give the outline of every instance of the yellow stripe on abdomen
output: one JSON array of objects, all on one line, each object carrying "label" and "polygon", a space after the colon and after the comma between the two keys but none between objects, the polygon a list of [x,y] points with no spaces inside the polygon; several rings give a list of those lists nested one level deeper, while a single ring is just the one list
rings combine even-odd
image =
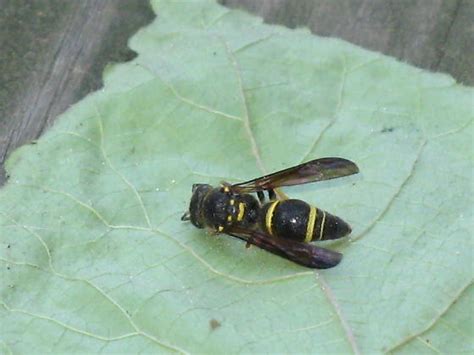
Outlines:
[{"label": "yellow stripe on abdomen", "polygon": [[239,202],[238,207],[239,213],[238,211],[237,221],[241,222],[244,216],[245,208],[245,204],[241,202]]},{"label": "yellow stripe on abdomen", "polygon": [[312,239],[315,224],[317,216],[317,210],[314,206],[310,206],[309,216],[307,224],[307,227],[306,234],[304,242],[309,243]]},{"label": "yellow stripe on abdomen", "polygon": [[265,224],[267,231],[270,235],[273,235],[272,226],[272,221],[274,213],[274,211],[276,207],[280,201],[274,201],[276,202],[272,202],[267,211],[265,218]]},{"label": "yellow stripe on abdomen", "polygon": [[323,217],[321,223],[320,229],[320,233],[319,240],[322,240],[324,232],[324,229],[326,217],[326,213],[325,211],[321,211],[323,212]]}]

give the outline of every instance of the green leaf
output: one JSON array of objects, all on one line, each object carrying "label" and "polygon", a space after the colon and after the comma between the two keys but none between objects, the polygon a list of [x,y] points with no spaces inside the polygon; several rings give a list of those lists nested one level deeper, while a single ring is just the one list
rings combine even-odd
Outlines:
[{"label": "green leaf", "polygon": [[[447,75],[429,73],[335,39],[313,37],[307,30],[293,30],[262,24],[260,19],[204,1],[194,2],[154,1],[158,19],[133,37],[129,45],[139,54],[134,61],[107,69],[104,88],[71,107],[35,145],[20,148],[8,159],[9,182],[0,192],[1,348],[4,353],[53,352],[186,352],[193,353],[282,352],[289,353],[472,352],[472,253],[473,89],[459,86]],[[179,219],[187,208],[193,182],[241,181],[321,156],[341,156],[357,162],[361,171],[359,178],[289,188],[285,191],[343,217],[353,226],[353,239],[327,246],[344,252],[344,259],[338,267],[323,271],[308,270],[256,248],[246,249],[241,241],[225,236],[210,236]]]}]

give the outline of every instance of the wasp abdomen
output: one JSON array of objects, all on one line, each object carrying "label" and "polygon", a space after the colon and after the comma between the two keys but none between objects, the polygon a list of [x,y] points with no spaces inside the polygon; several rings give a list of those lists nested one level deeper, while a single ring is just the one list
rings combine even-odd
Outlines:
[{"label": "wasp abdomen", "polygon": [[260,221],[262,228],[272,236],[300,241],[303,241],[305,238],[310,210],[311,206],[304,201],[291,199],[280,201],[279,200],[268,203],[262,207],[262,212]]},{"label": "wasp abdomen", "polygon": [[287,199],[289,200],[275,201],[268,203],[262,207],[260,218],[260,225],[266,232],[275,237],[307,242],[318,240],[337,239],[349,234],[351,230],[348,224],[339,218],[322,210],[310,205],[303,201],[294,199]]}]

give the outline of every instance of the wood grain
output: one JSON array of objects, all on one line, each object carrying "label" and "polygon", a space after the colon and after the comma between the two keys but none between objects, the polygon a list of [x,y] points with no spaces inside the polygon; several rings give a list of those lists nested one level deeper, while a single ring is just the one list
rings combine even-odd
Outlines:
[{"label": "wood grain", "polygon": [[57,116],[89,92],[96,90],[101,86],[101,74],[106,64],[112,61],[125,61],[133,58],[134,53],[127,48],[126,41],[139,28],[152,20],[153,15],[148,3],[131,0],[90,0],[72,1],[44,0],[32,2],[26,1],[0,1],[0,28],[5,29],[0,36],[0,84],[0,186],[5,182],[4,162],[9,153],[17,147],[35,140],[50,126]]},{"label": "wood grain", "polygon": [[433,71],[449,73],[458,81],[468,85],[474,85],[474,0],[307,0],[221,0],[228,7],[243,9],[263,17],[266,22],[281,24],[291,28],[300,27],[307,27],[314,33],[321,36],[341,38],[357,45],[395,57],[419,67]]}]

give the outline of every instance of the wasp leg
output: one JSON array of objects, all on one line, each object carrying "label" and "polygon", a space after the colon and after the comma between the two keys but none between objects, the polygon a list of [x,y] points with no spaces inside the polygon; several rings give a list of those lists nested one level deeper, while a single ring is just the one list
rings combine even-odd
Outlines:
[{"label": "wasp leg", "polygon": [[190,220],[190,214],[188,210],[187,212],[185,212],[181,218],[182,221],[186,221]]},{"label": "wasp leg", "polygon": [[223,230],[214,229],[210,228],[206,228],[206,233],[211,236],[219,236],[222,231]]},{"label": "wasp leg", "polygon": [[271,189],[267,191],[268,193],[269,200],[272,201],[276,199],[276,195],[274,190],[272,189]]},{"label": "wasp leg", "polygon": [[261,203],[263,204],[265,201],[265,196],[263,192],[261,191],[257,191],[257,195],[260,202]]}]

